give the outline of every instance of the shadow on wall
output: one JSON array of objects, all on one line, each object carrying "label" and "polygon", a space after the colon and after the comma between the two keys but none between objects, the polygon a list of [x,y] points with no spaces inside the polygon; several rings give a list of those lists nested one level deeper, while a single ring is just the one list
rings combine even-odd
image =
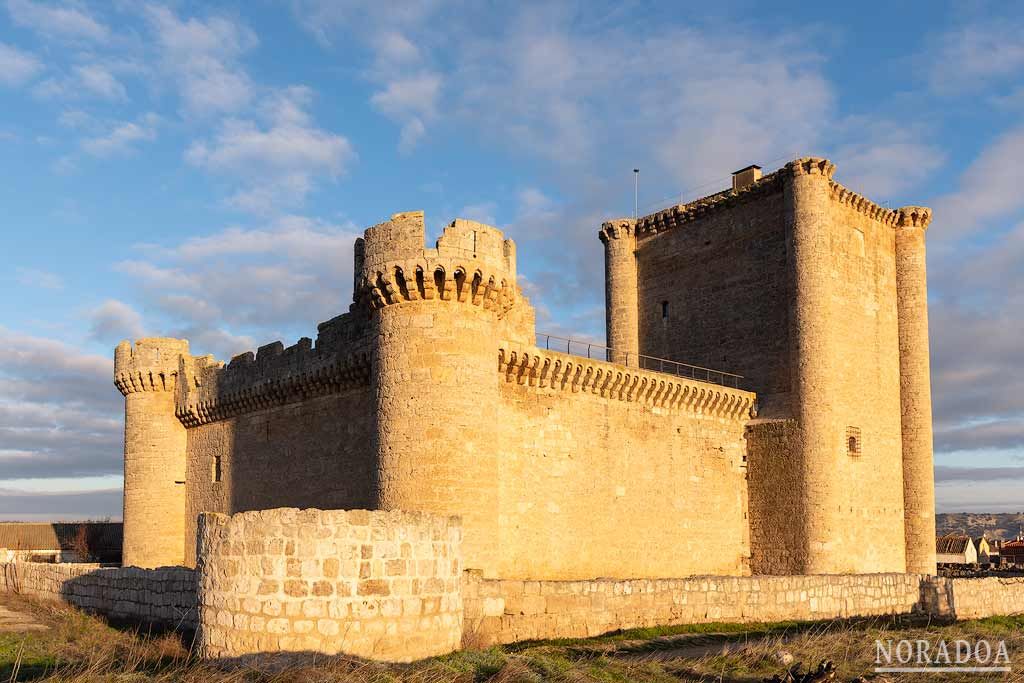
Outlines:
[{"label": "shadow on wall", "polygon": [[60,564],[15,562],[2,564],[2,591],[48,601],[62,601],[89,613],[103,615],[115,623],[130,625],[143,625],[156,630],[194,631],[198,624],[196,572],[183,567],[167,567],[156,569],[124,568],[102,568],[94,564]]},{"label": "shadow on wall", "polygon": [[195,358],[194,364],[180,416],[188,431],[185,558],[188,565],[195,563],[196,520],[202,512],[232,513],[283,507],[338,509],[371,509],[376,507],[378,490],[372,389],[369,378],[369,357],[347,314],[320,325],[316,346],[307,338],[286,349],[279,341],[237,356],[223,368]]},{"label": "shadow on wall", "polygon": [[169,632],[179,633],[184,647],[191,647],[195,640],[198,621],[194,572],[178,567],[149,570],[134,568],[101,569],[65,580],[59,590],[59,599],[92,615],[102,616],[111,626],[121,630],[138,630],[156,635]]}]

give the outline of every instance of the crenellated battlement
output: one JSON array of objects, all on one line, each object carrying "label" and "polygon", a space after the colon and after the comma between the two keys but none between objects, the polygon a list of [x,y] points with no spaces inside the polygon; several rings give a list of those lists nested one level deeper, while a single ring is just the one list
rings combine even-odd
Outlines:
[{"label": "crenellated battlement", "polygon": [[[901,219],[901,210],[887,209],[833,180],[836,165],[827,159],[818,157],[804,157],[790,162],[777,171],[766,175],[741,189],[729,189],[683,204],[676,205],[639,218],[634,222],[630,219],[617,219],[604,223],[598,233],[602,242],[632,234],[645,236],[673,229],[706,216],[712,212],[722,211],[759,198],[769,193],[782,191],[784,181],[798,176],[818,175],[828,182],[830,198],[837,203],[889,226],[896,227]],[[906,207],[911,210],[917,209],[917,220],[923,220],[925,207]]]},{"label": "crenellated battlement", "polygon": [[636,235],[637,222],[635,219],[625,218],[617,218],[603,223],[599,232],[599,238],[602,243],[607,243],[611,240],[615,240]]},{"label": "crenellated battlement", "polygon": [[[702,218],[713,212],[723,210],[753,201],[770,193],[782,191],[783,171],[778,171],[766,175],[747,186],[737,190],[729,189],[683,204],[676,205],[637,219],[635,228],[637,236],[645,236],[673,229]],[[602,225],[601,236],[602,242],[607,239]]]},{"label": "crenellated battlement", "polygon": [[134,345],[126,339],[115,348],[114,367],[114,384],[124,396],[138,392],[165,391],[174,392],[179,369],[179,358],[189,356],[189,345],[187,340],[168,338],[146,338],[137,340]]},{"label": "crenellated battlement", "polygon": [[375,310],[394,303],[434,300],[468,303],[503,314],[515,305],[520,296],[516,282],[516,255],[514,242],[507,240],[497,228],[473,221],[457,219],[447,226],[433,249],[424,247],[423,212],[394,214],[391,220],[368,229],[356,249],[356,278],[353,296],[355,309]]},{"label": "crenellated battlement", "polygon": [[905,206],[896,210],[898,217],[897,225],[901,228],[920,228],[925,231],[930,224],[932,217],[931,208],[919,206]]},{"label": "crenellated battlement", "polygon": [[827,159],[819,157],[802,157],[787,163],[782,170],[786,175],[794,176],[807,175],[821,175],[830,181],[835,173],[836,165]]},{"label": "crenellated battlement", "polygon": [[590,393],[607,399],[642,404],[663,409],[688,411],[744,421],[748,419],[756,397],[754,393],[693,380],[688,380],[652,371],[639,370],[618,364],[579,357],[534,347],[522,347],[504,341],[499,349],[498,368],[508,382],[540,389],[576,393]]},{"label": "crenellated battlement", "polygon": [[849,189],[834,181],[830,181],[830,198],[834,201],[885,225],[895,226],[898,218],[897,212],[880,206],[863,196]]},{"label": "crenellated battlement", "polygon": [[244,413],[339,392],[351,387],[368,385],[370,366],[369,352],[364,345],[350,345],[319,343],[314,348],[311,338],[302,338],[296,344],[286,348],[280,341],[261,346],[255,354],[251,351],[236,355],[228,365],[214,360],[212,355],[182,360],[182,381],[177,397],[176,415],[186,427],[190,427],[225,419]]}]

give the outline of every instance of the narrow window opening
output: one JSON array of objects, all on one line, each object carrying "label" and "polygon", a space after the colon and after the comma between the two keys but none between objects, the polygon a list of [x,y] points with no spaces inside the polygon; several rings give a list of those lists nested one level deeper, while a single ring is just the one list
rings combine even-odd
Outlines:
[{"label": "narrow window opening", "polygon": [[664,300],[661,304],[661,314],[663,322],[667,322],[669,318],[669,302]]},{"label": "narrow window opening", "polygon": [[862,451],[861,430],[857,427],[849,426],[846,430],[846,443],[848,455],[857,456],[861,455]]},{"label": "narrow window opening", "polygon": [[215,455],[213,460],[212,471],[212,479],[214,483],[222,483],[222,457],[219,455]]}]

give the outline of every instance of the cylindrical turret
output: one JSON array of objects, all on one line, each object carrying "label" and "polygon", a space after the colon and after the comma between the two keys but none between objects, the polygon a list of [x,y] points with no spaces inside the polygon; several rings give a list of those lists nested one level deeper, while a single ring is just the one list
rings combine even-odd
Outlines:
[{"label": "cylindrical turret", "polygon": [[465,567],[482,570],[485,576],[497,576],[499,563],[498,498],[500,431],[495,398],[498,390],[497,354],[500,340],[533,336],[532,317],[528,304],[518,293],[512,244],[497,229],[470,221],[457,221],[447,228],[434,249],[423,249],[423,214],[398,214],[388,223],[366,230],[365,260],[356,297],[357,305],[368,307],[370,324],[374,328],[372,380],[377,403],[378,509],[461,515],[463,522]]},{"label": "cylindrical turret", "polygon": [[638,291],[636,252],[635,219],[617,219],[603,224],[599,236],[605,247],[606,325],[607,344],[612,350],[610,361],[634,366],[638,365],[639,344]]},{"label": "cylindrical turret", "polygon": [[791,263],[794,292],[790,328],[794,341],[794,371],[792,375],[793,404],[801,435],[801,489],[792,494],[802,498],[803,507],[803,567],[793,567],[796,572],[807,574],[830,573],[836,536],[836,505],[831,495],[841,484],[835,481],[838,438],[833,424],[831,398],[834,393],[830,384],[835,372],[831,350],[831,255],[829,222],[830,208],[829,181],[835,167],[825,159],[805,158],[786,164],[787,231],[791,240]]},{"label": "cylindrical turret", "polygon": [[188,341],[168,338],[139,339],[134,347],[125,340],[115,350],[114,383],[125,397],[124,496],[123,519],[123,562],[124,566],[155,567],[182,564],[184,560],[185,512],[186,430],[175,414],[175,393],[180,357],[189,352]]},{"label": "cylindrical turret", "polygon": [[907,573],[936,574],[935,537],[935,503],[927,299],[925,233],[931,218],[931,211],[923,207],[905,207],[898,210],[899,220],[896,230],[896,274],[900,367],[900,391],[905,525]]}]

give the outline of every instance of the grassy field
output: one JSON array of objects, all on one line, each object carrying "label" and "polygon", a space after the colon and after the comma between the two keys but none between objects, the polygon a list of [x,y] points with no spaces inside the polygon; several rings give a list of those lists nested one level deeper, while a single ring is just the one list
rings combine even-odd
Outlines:
[{"label": "grassy field", "polygon": [[[174,634],[153,634],[126,627],[118,628],[70,608],[5,597],[3,605],[24,613],[50,628],[44,631],[0,634],[0,681],[101,681],[136,682],[167,681],[281,683],[348,681],[444,683],[558,681],[691,681],[756,682],[786,671],[779,653],[790,653],[795,661],[816,666],[821,659],[835,660],[838,682],[861,676],[880,681],[979,680],[979,674],[887,674],[888,679],[873,675],[876,639],[890,638],[1006,641],[1012,663],[1021,652],[1020,667],[1024,674],[1024,617],[990,619],[946,625],[887,618],[812,624],[782,623],[757,626],[726,624],[634,630],[591,639],[535,642],[461,652],[408,665],[384,665],[346,658],[324,658],[299,665],[228,668],[198,661],[190,656],[189,644]],[[985,674],[983,680],[1024,681],[1024,676],[1015,671],[1007,674]]]}]

